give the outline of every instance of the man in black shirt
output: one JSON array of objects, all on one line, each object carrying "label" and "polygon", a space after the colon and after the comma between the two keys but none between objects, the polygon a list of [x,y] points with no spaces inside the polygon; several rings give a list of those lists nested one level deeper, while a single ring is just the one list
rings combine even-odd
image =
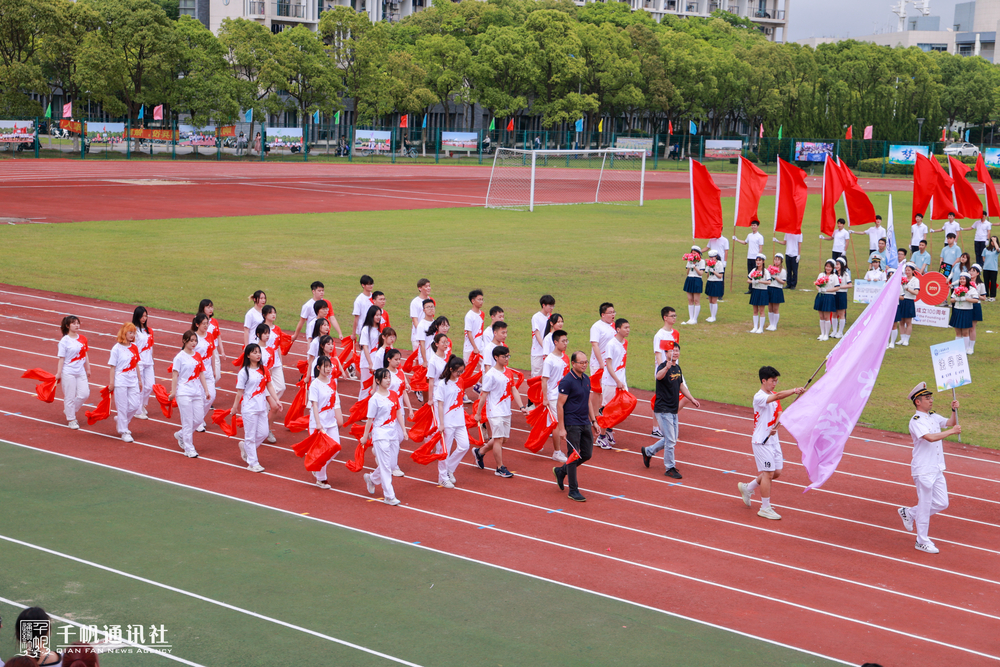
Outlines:
[{"label": "man in black shirt", "polygon": [[570,372],[565,375],[559,383],[557,435],[568,443],[569,460],[561,466],[552,469],[560,490],[564,490],[564,481],[568,475],[570,488],[568,497],[574,501],[583,502],[587,499],[579,492],[577,481],[577,468],[592,457],[594,438],[599,431],[593,406],[590,402],[590,379],[585,373],[588,361],[587,355],[580,350],[572,354]]},{"label": "man in black shirt", "polygon": [[657,368],[655,389],[656,395],[653,411],[663,437],[652,446],[641,448],[644,466],[648,468],[652,457],[662,449],[666,476],[676,479],[682,479],[674,464],[674,449],[678,434],[678,407],[681,395],[685,396],[695,407],[700,407],[700,403],[693,397],[684,382],[682,370],[678,364],[680,344],[676,342],[672,349],[667,352],[667,360]]}]

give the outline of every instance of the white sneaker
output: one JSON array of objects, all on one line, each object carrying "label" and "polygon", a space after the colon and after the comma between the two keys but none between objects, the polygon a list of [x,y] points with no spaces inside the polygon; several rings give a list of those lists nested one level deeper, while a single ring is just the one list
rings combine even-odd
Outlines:
[{"label": "white sneaker", "polygon": [[327,480],[323,479],[325,480],[316,480],[315,483],[316,486],[322,489],[331,489],[331,487]]},{"label": "white sneaker", "polygon": [[907,346],[909,345],[909,341],[908,340],[906,341],[901,341],[900,344],[902,346]]},{"label": "white sneaker", "polygon": [[206,425],[203,421],[196,429],[196,432],[206,432]]},{"label": "white sneaker", "polygon": [[77,420],[73,419],[75,420],[70,420],[67,425],[69,429],[74,430],[79,430],[80,427]]},{"label": "white sneaker", "polygon": [[764,510],[763,506],[758,512],[758,516],[769,519],[774,520],[780,520],[781,516],[777,514],[774,510],[769,508]]},{"label": "white sneaker", "polygon": [[764,328],[764,331],[777,331],[779,327],[775,327],[773,324],[769,326]]},{"label": "white sneaker", "polygon": [[552,457],[555,461],[563,463],[567,461],[567,456],[561,451],[558,450],[554,452]]},{"label": "white sneaker", "polygon": [[189,458],[196,458],[200,457],[196,450],[192,449],[193,450],[185,450],[184,455]]},{"label": "white sneaker", "polygon": [[747,507],[751,507],[751,494],[748,489],[748,483],[739,482],[738,485],[738,489],[742,499],[744,503]]},{"label": "white sneaker", "polygon": [[424,393],[420,391],[415,392],[415,394],[418,401],[423,402],[424,402]]},{"label": "white sneaker", "polygon": [[450,481],[454,484],[456,483],[456,479],[454,473],[448,473]]},{"label": "white sneaker", "polygon": [[716,321],[716,318],[712,317],[710,317],[705,320],[707,321],[705,322],[712,323]]},{"label": "white sneaker", "polygon": [[441,480],[437,483],[442,487],[448,489],[454,489],[454,484],[447,478]]},{"label": "white sneaker", "polygon": [[763,328],[759,328],[754,332],[758,334],[763,334],[764,332]]},{"label": "white sneaker", "polygon": [[130,433],[125,432],[127,433],[121,434],[121,438],[123,442],[130,443],[134,442],[134,440]]},{"label": "white sneaker", "polygon": [[819,340],[823,341],[827,341],[829,340],[829,336],[825,335],[819,338]]},{"label": "white sneaker", "polygon": [[368,493],[373,495],[376,490],[376,486],[373,482],[370,473],[364,473],[363,478],[367,487]]},{"label": "white sneaker", "polygon": [[393,506],[399,505],[401,501],[400,501],[396,498],[385,498],[384,497],[383,502],[388,505]]},{"label": "white sneaker", "polygon": [[184,445],[181,434],[180,432],[176,432],[175,431],[174,436],[180,448],[181,449],[186,451]]},{"label": "white sneaker", "polygon": [[909,515],[907,508],[903,507],[899,507],[897,511],[903,523],[904,527],[908,532],[912,532],[914,527],[914,521]]},{"label": "white sneaker", "polygon": [[134,416],[135,419],[146,420],[148,419],[148,414],[145,408],[144,407],[141,411]]},{"label": "white sneaker", "polygon": [[252,472],[262,472],[266,469],[259,464],[250,465],[247,469]]},{"label": "white sneaker", "polygon": [[241,458],[245,463],[247,460],[246,454],[245,450],[244,441],[240,441],[238,444],[239,449],[241,457]]},{"label": "white sneaker", "polygon": [[690,324],[690,321],[684,321],[679,323],[681,325],[686,325]]},{"label": "white sneaker", "polygon": [[272,444],[276,443],[276,439],[274,434],[273,431],[269,431],[269,433],[266,439],[266,443]]},{"label": "white sneaker", "polygon": [[917,542],[915,545],[915,549],[926,553],[935,554],[939,553],[939,549],[932,543],[923,543]]},{"label": "white sneaker", "polygon": [[395,477],[404,477],[405,473],[400,469],[399,468],[395,468],[392,472],[392,476]]},{"label": "white sneaker", "polygon": [[890,342],[888,345],[887,349],[894,349],[895,347],[895,342]]}]

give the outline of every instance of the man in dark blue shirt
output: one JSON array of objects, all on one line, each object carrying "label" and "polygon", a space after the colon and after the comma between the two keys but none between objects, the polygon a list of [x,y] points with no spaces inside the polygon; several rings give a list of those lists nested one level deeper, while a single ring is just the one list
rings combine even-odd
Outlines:
[{"label": "man in dark blue shirt", "polygon": [[575,501],[582,502],[586,500],[579,491],[577,481],[577,468],[592,457],[594,438],[599,431],[594,410],[590,402],[590,378],[585,373],[588,360],[585,352],[577,351],[572,354],[570,372],[563,377],[559,384],[559,394],[557,406],[559,423],[556,434],[567,441],[569,448],[569,460],[564,465],[552,468],[559,487],[563,491],[566,477],[569,478],[569,498]]}]

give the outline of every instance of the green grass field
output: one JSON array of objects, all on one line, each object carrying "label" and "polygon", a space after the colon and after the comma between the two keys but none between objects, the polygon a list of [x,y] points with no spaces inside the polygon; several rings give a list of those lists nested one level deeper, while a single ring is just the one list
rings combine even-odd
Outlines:
[{"label": "green grass field", "polygon": [[[430,277],[439,311],[461,328],[470,288],[484,288],[487,306],[504,306],[516,367],[528,367],[529,321],[541,294],[552,293],[565,319],[572,349],[588,349],[589,326],[598,318],[598,304],[609,300],[632,325],[629,383],[640,388],[652,388],[652,335],[660,325],[659,308],[671,304],[686,319],[682,255],[690,246],[690,204],[687,200],[649,201],[645,207],[599,206],[548,207],[533,213],[475,209],[335,213],[237,218],[3,226],[0,239],[5,251],[0,282],[192,313],[201,298],[212,298],[221,317],[242,322],[250,292],[262,288],[279,311],[279,325],[293,330],[311,280],[323,280],[344,330],[350,328],[350,311],[361,274],[370,273],[387,298],[392,323],[404,332],[417,278]],[[697,327],[680,327],[684,349],[682,365],[693,393],[702,398],[747,406],[758,385],[757,368],[767,363],[783,373],[781,387],[803,384],[834,344],[820,342],[812,291],[787,293],[778,332],[749,336],[752,311],[740,282],[746,247],[734,243],[736,284],[719,307],[719,321],[709,325],[707,298]],[[933,382],[928,345],[953,339],[953,330],[917,326],[909,347],[889,351],[861,423],[905,433],[912,410],[905,393],[919,381]],[[996,369],[1000,357],[998,304],[984,304],[985,321],[980,323],[976,353],[972,360],[973,385],[959,389],[964,442],[1000,448],[992,399],[1000,390]],[[821,266],[819,240],[809,231],[803,245],[799,289],[809,289]],[[906,226],[909,195],[894,196],[896,219]],[[806,215],[806,228],[815,230],[820,198],[812,196]],[[765,197],[759,210],[766,221],[773,210],[773,198]],[[855,241],[857,259],[864,261],[867,238]],[[885,214],[887,195],[873,194],[876,209]],[[723,200],[724,214],[731,220],[732,198]],[[851,303],[849,325],[862,309]],[[822,259],[829,256],[830,242],[823,242]]]}]

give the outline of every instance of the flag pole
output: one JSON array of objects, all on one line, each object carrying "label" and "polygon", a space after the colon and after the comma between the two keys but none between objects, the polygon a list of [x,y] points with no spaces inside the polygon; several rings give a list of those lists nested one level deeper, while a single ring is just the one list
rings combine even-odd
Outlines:
[{"label": "flag pole", "polygon": [[815,370],[804,386],[806,388],[807,388],[825,364],[827,360],[827,357],[824,358],[819,365]]},{"label": "flag pole", "polygon": [[[733,236],[735,238],[737,227],[737,221],[739,213],[739,205],[741,189],[743,162],[741,158],[738,163],[737,178],[737,184],[735,200]],[[727,263],[726,269],[730,274],[730,291],[732,291],[733,287],[734,272],[728,262]],[[733,253],[735,256],[735,247],[733,246]]]},{"label": "flag pole", "polygon": [[[953,386],[952,391],[953,397],[953,401],[957,400],[955,388]],[[959,411],[955,410],[955,420],[956,426],[958,423],[958,412]],[[958,436],[958,440],[960,444],[962,442],[961,438],[961,434],[959,432]]]}]

